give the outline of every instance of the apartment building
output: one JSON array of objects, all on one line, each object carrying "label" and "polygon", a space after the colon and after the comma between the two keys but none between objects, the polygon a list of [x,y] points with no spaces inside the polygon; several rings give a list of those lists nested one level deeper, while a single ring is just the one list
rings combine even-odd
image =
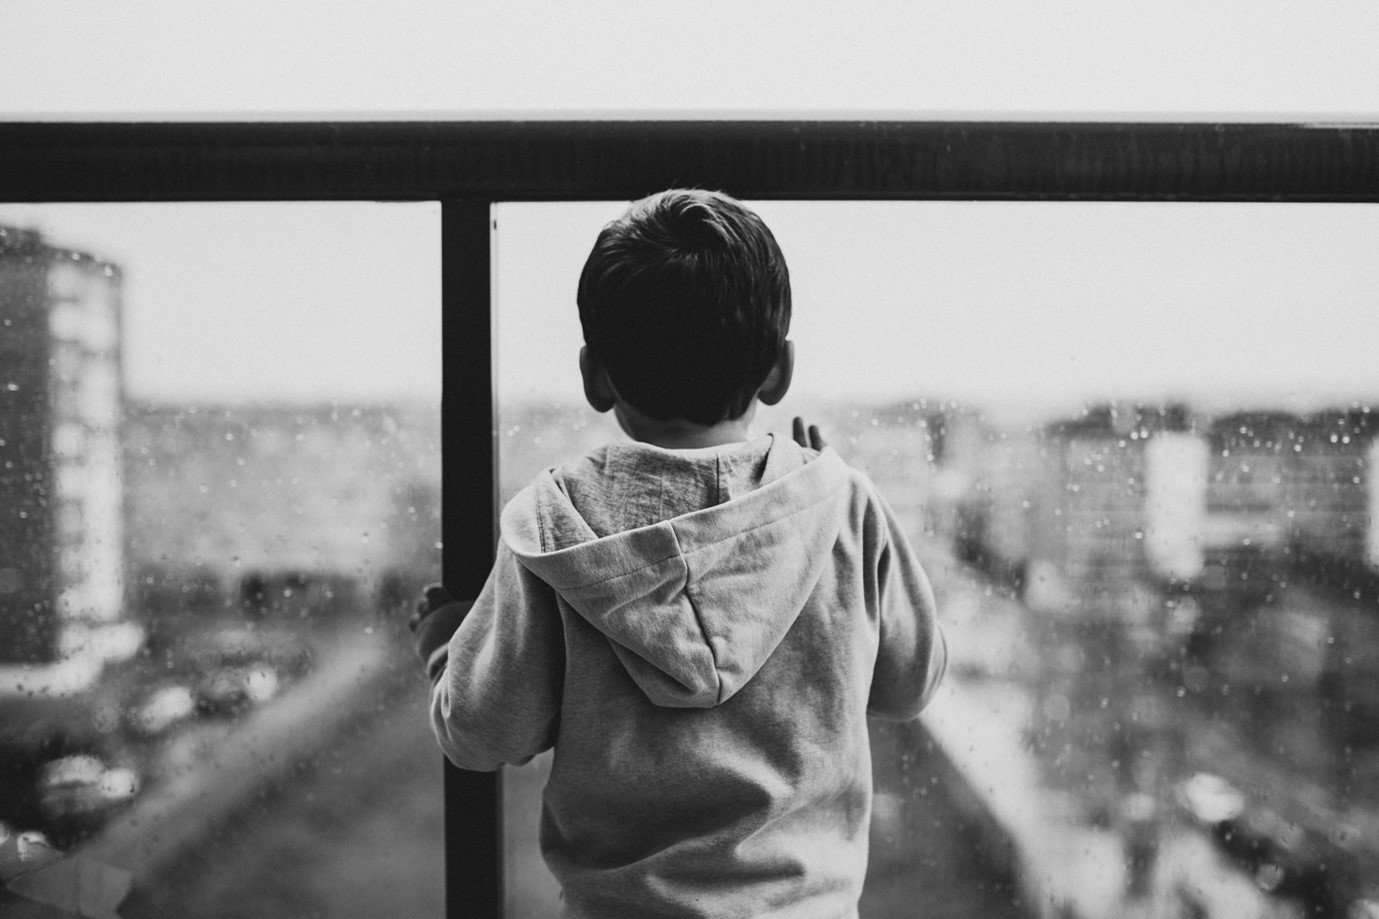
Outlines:
[{"label": "apartment building", "polygon": [[121,274],[118,267],[87,254],[51,246],[35,231],[0,227],[0,472],[0,664],[7,672],[19,665],[48,665],[27,675],[32,688],[76,688],[95,679],[105,661],[129,656],[140,646],[139,630],[127,621],[124,597],[125,548],[120,430],[123,412],[121,357]]}]

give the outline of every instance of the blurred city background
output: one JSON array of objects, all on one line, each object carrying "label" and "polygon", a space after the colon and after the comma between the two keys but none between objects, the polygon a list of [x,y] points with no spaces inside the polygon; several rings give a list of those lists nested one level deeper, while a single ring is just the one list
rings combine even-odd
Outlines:
[{"label": "blurred city background", "polygon": [[[903,520],[935,582],[952,656],[949,680],[921,723],[877,728],[873,740],[877,788],[864,916],[1361,917],[1379,915],[1379,570],[1373,370],[1366,358],[1374,281],[1347,247],[1370,245],[1374,215],[1335,211],[987,206],[838,210],[762,206],[792,263],[801,390],[757,427],[786,432],[791,413],[807,414],[847,459],[868,472]],[[123,916],[440,916],[443,904],[440,759],[425,722],[425,685],[406,645],[405,609],[439,569],[439,262],[434,208],[204,210],[0,209],[0,905],[0,915],[44,915],[80,886],[108,891]],[[578,401],[572,278],[596,229],[618,205],[498,207],[499,487],[505,499],[542,468],[619,435]],[[559,907],[535,845],[544,758],[506,774],[506,887],[511,916],[552,916]],[[232,263],[179,254],[172,239],[209,236]],[[883,231],[858,230],[849,247],[872,263],[836,255],[838,230],[866,218]],[[406,231],[415,260],[380,252],[380,239]],[[182,271],[207,285],[159,292],[156,280]],[[272,251],[236,250],[248,238]]]}]

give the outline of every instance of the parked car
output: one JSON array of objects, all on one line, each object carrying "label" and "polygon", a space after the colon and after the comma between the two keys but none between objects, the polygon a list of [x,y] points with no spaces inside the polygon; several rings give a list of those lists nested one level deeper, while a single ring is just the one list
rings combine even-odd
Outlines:
[{"label": "parked car", "polygon": [[194,716],[196,709],[196,698],[190,685],[170,684],[153,689],[128,709],[126,719],[131,731],[139,737],[152,738],[164,733],[180,722]]},{"label": "parked car", "polygon": [[137,772],[130,768],[109,766],[98,755],[85,753],[64,756],[44,764],[39,773],[37,792],[40,808],[49,819],[56,821],[98,818],[116,806],[126,803],[136,797],[141,785]]},{"label": "parked car", "polygon": [[232,716],[242,715],[251,708],[275,696],[279,689],[280,681],[275,668],[263,663],[246,665],[220,666],[210,671],[195,687],[196,708],[200,711],[208,714]]}]

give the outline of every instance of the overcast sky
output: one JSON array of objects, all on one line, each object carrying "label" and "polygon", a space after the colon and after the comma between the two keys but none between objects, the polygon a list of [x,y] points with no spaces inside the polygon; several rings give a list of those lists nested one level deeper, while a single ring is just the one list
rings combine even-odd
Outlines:
[{"label": "overcast sky", "polygon": [[123,273],[125,376],[130,395],[169,399],[387,399],[404,397],[438,400],[440,376],[438,330],[440,319],[439,206],[434,204],[322,203],[233,204],[0,205],[0,223],[39,229],[50,244],[86,252],[120,265]]},{"label": "overcast sky", "polygon": [[[823,4],[807,3],[620,3],[128,3],[12,3],[0,29],[0,118],[581,117],[966,117],[1374,121],[1379,111],[1379,3],[1108,2]],[[759,206],[784,246],[795,283],[800,394],[946,398],[1052,406],[1114,395],[1299,405],[1379,395],[1377,209],[1373,206],[975,203],[793,205],[773,202]],[[135,395],[176,398],[433,397],[438,390],[439,264],[435,205],[0,206],[0,222],[41,227],[52,242],[116,260],[126,271],[127,382]],[[573,282],[594,233],[622,204],[502,207],[498,240],[502,383],[508,395],[576,397]]]},{"label": "overcast sky", "polygon": [[[874,399],[927,397],[1058,410],[1102,397],[1185,398],[1199,404],[1277,405],[1303,408],[1323,402],[1379,399],[1379,262],[1379,206],[1146,203],[761,203],[754,205],[773,229],[788,259],[795,298],[796,388],[806,396],[859,395]],[[572,291],[593,233],[620,205],[511,205],[499,211],[500,369],[509,392],[558,391],[578,399],[577,379],[540,370],[571,366],[580,338]]]},{"label": "overcast sky", "polygon": [[[755,205],[775,231],[789,262],[795,294],[793,336],[799,351],[798,396],[933,397],[1057,410],[1101,397],[1186,398],[1194,402],[1306,407],[1324,402],[1379,399],[1379,262],[1379,207],[1366,205],[1027,203],[761,203]],[[50,241],[117,261],[126,273],[126,377],[132,394],[162,398],[437,398],[440,377],[438,208],[432,204],[98,205],[0,206],[0,222],[39,227]],[[581,341],[572,292],[594,234],[623,207],[622,202],[585,204],[509,204],[498,207],[496,249],[501,391],[508,397],[580,398],[574,360]]]}]

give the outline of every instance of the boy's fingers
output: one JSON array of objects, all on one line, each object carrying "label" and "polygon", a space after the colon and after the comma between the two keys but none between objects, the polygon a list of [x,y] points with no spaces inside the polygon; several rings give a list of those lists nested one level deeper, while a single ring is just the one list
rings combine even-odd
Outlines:
[{"label": "boy's fingers", "polygon": [[422,595],[416,602],[414,612],[409,618],[408,625],[414,632],[422,620],[437,609],[451,602],[452,598],[448,591],[440,584],[432,584],[424,588]]},{"label": "boy's fingers", "polygon": [[826,445],[817,425],[811,424],[807,426],[801,417],[795,416],[792,422],[792,436],[796,443],[803,447],[822,451]]},{"label": "boy's fingers", "polygon": [[451,601],[433,610],[421,620],[413,631],[413,643],[415,652],[428,668],[428,672],[434,680],[443,664],[443,655],[437,655],[437,650],[447,644],[469,610],[474,605],[474,601]]},{"label": "boy's fingers", "polygon": [[433,609],[452,601],[453,599],[447,589],[442,584],[434,583],[424,588],[423,593],[423,598]]}]

